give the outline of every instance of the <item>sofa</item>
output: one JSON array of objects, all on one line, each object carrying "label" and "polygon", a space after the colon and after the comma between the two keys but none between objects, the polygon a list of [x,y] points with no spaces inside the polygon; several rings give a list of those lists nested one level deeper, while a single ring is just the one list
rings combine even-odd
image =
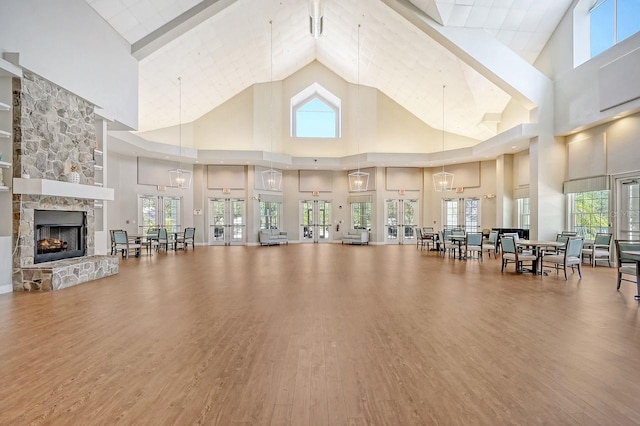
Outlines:
[{"label": "sofa", "polygon": [[276,230],[278,229],[264,229],[259,231],[259,239],[260,245],[269,245],[284,244],[288,244],[288,237],[287,232]]},{"label": "sofa", "polygon": [[346,243],[351,244],[368,244],[369,240],[369,232],[364,229],[351,229],[343,233],[341,243],[344,244]]}]

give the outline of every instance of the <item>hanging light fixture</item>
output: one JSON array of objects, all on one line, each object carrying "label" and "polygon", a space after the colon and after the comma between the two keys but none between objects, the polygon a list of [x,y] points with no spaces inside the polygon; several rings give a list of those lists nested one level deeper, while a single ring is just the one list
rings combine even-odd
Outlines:
[{"label": "hanging light fixture", "polygon": [[[436,192],[451,191],[453,190],[453,185],[454,175],[451,173],[445,172],[445,168],[443,163],[442,171],[434,174],[433,177],[434,188]],[[445,124],[445,107],[444,103],[445,89],[446,85],[443,85],[442,90],[443,95],[442,98],[442,106],[443,110],[442,117],[442,145],[443,161],[444,159],[444,151],[445,129],[444,122]]]},{"label": "hanging light fixture", "polygon": [[178,77],[179,93],[179,164],[178,168],[169,170],[170,187],[182,189],[187,189],[191,188],[192,174],[191,170],[182,169],[182,120],[181,116],[182,110],[182,88],[181,77]]},{"label": "hanging light fixture", "polygon": [[273,38],[272,21],[269,21],[270,29],[270,104],[269,108],[270,136],[271,151],[270,154],[271,158],[270,169],[262,172],[262,176],[263,188],[267,190],[280,191],[282,182],[282,174],[280,171],[273,169],[273,90]]},{"label": "hanging light fixture", "polygon": [[309,0],[309,12],[310,32],[313,37],[317,39],[322,35],[323,31],[323,9],[321,0]]},{"label": "hanging light fixture", "polygon": [[357,60],[357,101],[358,103],[356,109],[357,118],[356,122],[357,130],[357,171],[348,174],[349,186],[351,192],[360,192],[368,190],[369,173],[363,172],[360,169],[359,161],[360,149],[360,113],[361,109],[360,100],[360,24],[358,26],[357,41],[358,45]]}]

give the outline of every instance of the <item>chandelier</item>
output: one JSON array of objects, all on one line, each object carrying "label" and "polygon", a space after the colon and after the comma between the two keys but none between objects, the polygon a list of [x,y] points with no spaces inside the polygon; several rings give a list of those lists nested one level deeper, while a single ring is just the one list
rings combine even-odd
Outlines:
[{"label": "chandelier", "polygon": [[269,21],[270,29],[270,102],[269,111],[270,133],[270,154],[271,160],[270,169],[262,172],[263,189],[274,191],[280,191],[282,183],[282,174],[280,171],[273,169],[273,119],[274,121],[273,112],[273,34],[272,21]]},{"label": "chandelier", "polygon": [[182,168],[182,120],[181,116],[182,112],[182,88],[181,77],[178,77],[179,93],[179,163],[178,168],[172,169],[169,170],[169,178],[170,182],[169,186],[180,189],[188,189],[191,187],[192,175],[192,170],[187,170]]},{"label": "chandelier", "polygon": [[359,23],[358,27],[357,38],[358,49],[357,56],[357,100],[358,104],[356,109],[357,111],[357,124],[356,122],[357,130],[357,171],[348,174],[349,186],[350,192],[360,192],[368,190],[369,173],[363,172],[360,169],[359,159],[360,149],[360,113],[361,109],[360,102],[360,29],[361,27]]},{"label": "chandelier", "polygon": [[[433,179],[434,188],[436,192],[450,191],[453,190],[453,185],[454,175],[451,173],[445,172],[445,168],[443,163],[442,167],[442,171],[434,174]],[[442,98],[442,145],[443,161],[444,159],[444,151],[445,129],[444,122],[445,124],[445,107],[444,103],[445,89],[446,85],[443,85],[442,90],[443,95]]]}]

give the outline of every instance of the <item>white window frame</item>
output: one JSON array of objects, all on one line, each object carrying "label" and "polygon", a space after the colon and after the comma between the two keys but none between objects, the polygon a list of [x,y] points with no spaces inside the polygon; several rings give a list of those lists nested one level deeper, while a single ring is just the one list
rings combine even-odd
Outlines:
[{"label": "white window frame", "polygon": [[[368,204],[370,213],[367,218],[366,214],[364,217],[365,227],[367,231],[371,231],[373,210],[373,204],[370,202],[351,202],[350,205],[350,219],[351,229],[363,229],[362,226],[356,227],[356,217],[357,215],[355,210],[357,205],[361,205],[360,212],[361,216],[364,214],[362,212],[366,210],[364,205]],[[362,217],[360,219],[360,223],[363,223]]]},{"label": "white window frame", "polygon": [[342,122],[341,115],[341,99],[317,83],[311,85],[292,97],[290,103],[290,136],[294,138],[302,138],[307,139],[311,137],[297,137],[297,113],[298,109],[304,106],[313,99],[318,99],[323,103],[333,109],[335,113],[335,138],[341,138]]},{"label": "white window frame", "polygon": [[[480,231],[482,228],[482,220],[481,216],[482,204],[480,199],[476,197],[469,197],[465,198],[459,198],[455,199],[445,198],[442,199],[442,220],[443,228],[446,229],[461,228],[467,231],[472,232]],[[474,230],[474,227],[469,225],[466,208],[467,206],[467,201],[475,201],[477,204],[477,223]],[[453,216],[449,214],[448,209],[449,204],[456,207],[455,219],[456,219],[455,223],[449,221]]]},{"label": "white window frame", "polygon": [[[569,230],[578,232],[578,235],[582,236],[588,239],[594,239],[596,232],[609,232],[611,225],[611,218],[610,214],[611,210],[612,195],[610,190],[599,190],[595,191],[588,191],[572,193],[566,195],[567,205],[567,213],[568,217],[567,221]],[[608,193],[607,211],[603,211],[596,213],[585,213],[576,211],[576,197],[581,194],[590,193],[593,192],[604,192]],[[597,227],[583,227],[582,225],[578,225],[579,222],[584,223],[584,221],[577,221],[578,215],[582,216],[593,215],[598,215],[607,219],[607,226]]]},{"label": "white window frame", "polygon": [[[275,201],[260,201],[259,208],[259,217],[260,229],[281,229],[281,215],[282,203]],[[269,204],[269,212],[273,212],[273,208],[275,207],[275,215],[269,214],[268,216],[263,214],[263,211],[266,211],[267,204]],[[272,220],[272,219],[275,216],[275,227]],[[264,204],[265,209],[262,208]]]},{"label": "white window frame", "polygon": [[521,229],[530,229],[530,218],[531,214],[530,201],[530,197],[520,198],[516,199],[517,205],[517,227]]}]

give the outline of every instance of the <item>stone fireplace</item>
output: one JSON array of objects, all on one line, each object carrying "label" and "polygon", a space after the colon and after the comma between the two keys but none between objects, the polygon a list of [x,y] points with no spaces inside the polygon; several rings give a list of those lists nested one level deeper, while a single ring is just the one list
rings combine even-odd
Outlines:
[{"label": "stone fireplace", "polygon": [[[55,290],[110,275],[118,272],[118,258],[114,256],[95,256],[95,193],[107,190],[94,185],[93,150],[96,144],[94,105],[26,70],[21,78],[13,78],[14,183],[13,206],[13,236],[17,246],[13,259],[13,291],[30,290]],[[80,184],[69,182],[68,175],[71,170],[80,173]]]}]

